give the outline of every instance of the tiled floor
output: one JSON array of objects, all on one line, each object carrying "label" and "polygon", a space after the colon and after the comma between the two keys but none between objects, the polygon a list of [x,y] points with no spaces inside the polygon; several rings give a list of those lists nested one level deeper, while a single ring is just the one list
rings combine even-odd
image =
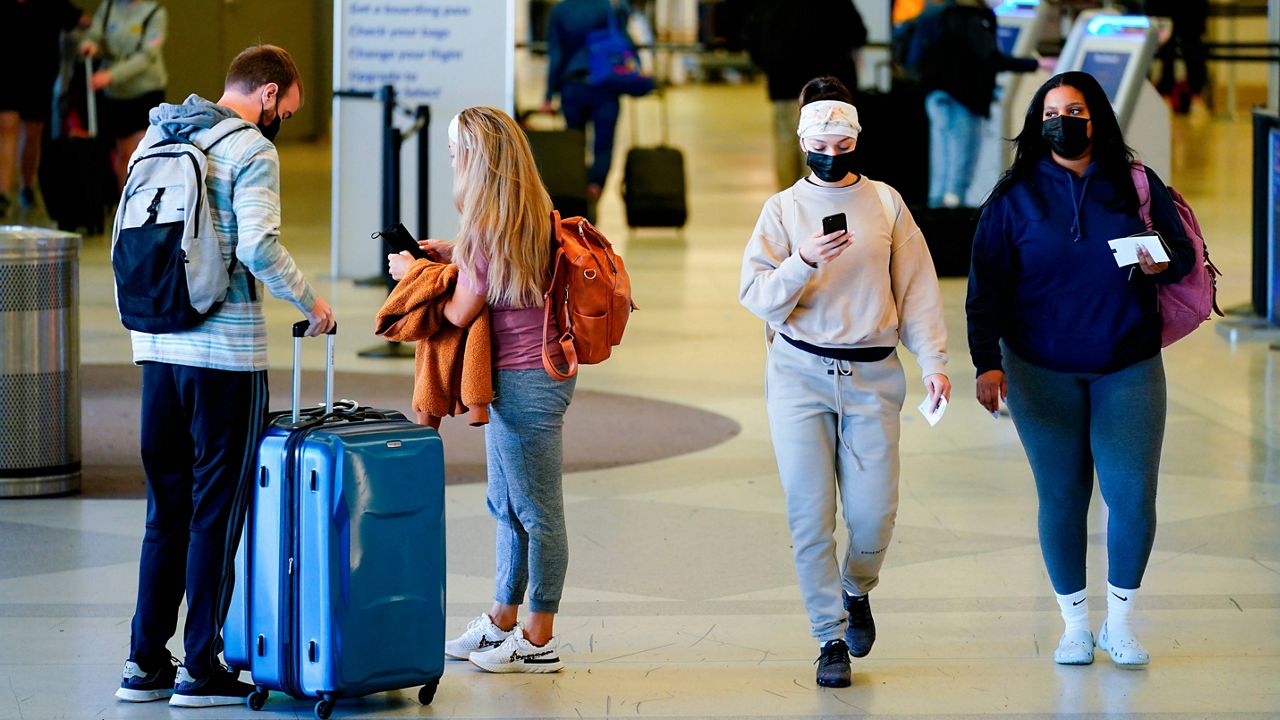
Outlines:
[{"label": "tiled floor", "polygon": [[[964,344],[963,280],[944,280],[956,400],[943,423],[931,430],[913,410],[922,390],[913,382],[904,413],[902,503],[895,540],[874,602],[881,636],[871,657],[856,662],[852,689],[818,690],[813,683],[814,646],[799,600],[762,402],[763,349],[759,322],[736,304],[740,253],[771,183],[769,108],[759,87],[708,87],[673,93],[673,140],[687,152],[693,220],[680,237],[650,232],[627,237],[615,187],[602,205],[602,226],[619,244],[633,276],[639,306],[617,358],[582,371],[580,386],[686,403],[734,418],[744,432],[719,447],[654,463],[565,477],[572,558],[560,626],[568,669],[557,677],[490,676],[458,663],[449,666],[433,707],[421,709],[407,692],[340,705],[339,717],[725,717],[870,716],[904,718],[1053,717],[1280,718],[1280,354],[1262,345],[1231,346],[1210,327],[1169,349],[1170,413],[1159,505],[1161,523],[1141,599],[1138,627],[1155,660],[1145,672],[1118,671],[1103,657],[1091,668],[1057,668],[1049,658],[1061,629],[1036,543],[1034,494],[1026,461],[1009,419],[994,420],[971,401],[974,383]],[[246,718],[245,708],[184,711],[118,704],[111,696],[127,649],[143,513],[141,501],[0,501],[0,718]],[[1195,206],[1225,273],[1223,301],[1232,306],[1248,299],[1249,125],[1198,121],[1177,124],[1176,183]],[[478,484],[448,488],[449,632],[458,631],[491,597],[492,529]],[[313,276],[328,268],[327,148],[284,147],[286,242]],[[86,244],[83,273],[84,362],[127,362],[127,340],[114,319],[104,241]],[[345,328],[367,327],[379,294],[321,280]],[[353,352],[367,341],[347,332],[338,359],[345,371],[409,373],[410,364],[357,360]],[[1106,581],[1100,500],[1094,509],[1091,588]],[[260,717],[309,717],[312,705],[276,695]],[[276,331],[270,357],[278,367],[289,363],[288,339]],[[292,317],[289,307],[269,305],[273,333]],[[1094,592],[1092,623],[1102,620],[1101,593]]]}]

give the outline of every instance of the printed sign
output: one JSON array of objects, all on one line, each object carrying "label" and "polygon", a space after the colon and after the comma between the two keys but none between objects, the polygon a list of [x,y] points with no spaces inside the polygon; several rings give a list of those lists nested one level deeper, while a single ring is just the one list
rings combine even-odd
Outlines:
[{"label": "printed sign", "polygon": [[[514,111],[515,0],[436,0],[339,0],[335,5],[334,79],[339,90],[376,91],[389,84],[395,87],[401,106],[429,105],[432,121],[427,137],[430,147],[430,228],[418,228],[416,138],[406,141],[402,150],[401,221],[416,235],[449,239],[456,231],[458,220],[452,197],[453,181],[447,149],[447,124],[452,116],[468,106],[487,105]],[[334,103],[333,162],[332,273],[346,277],[378,275],[383,263],[377,241],[370,240],[370,233],[382,229],[381,174],[382,113],[380,101],[337,96]],[[412,117],[398,112],[398,121],[404,129],[412,125]]]}]

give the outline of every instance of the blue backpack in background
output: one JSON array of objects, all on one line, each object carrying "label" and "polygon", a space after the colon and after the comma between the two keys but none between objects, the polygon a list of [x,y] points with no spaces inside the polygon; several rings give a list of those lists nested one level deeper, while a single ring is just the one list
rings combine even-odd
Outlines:
[{"label": "blue backpack in background", "polygon": [[586,45],[588,56],[588,82],[592,86],[621,95],[643,96],[655,90],[655,80],[643,73],[637,52],[631,40],[619,27],[616,9],[611,0],[605,0],[608,4],[607,13],[610,27],[590,32],[587,36]]}]

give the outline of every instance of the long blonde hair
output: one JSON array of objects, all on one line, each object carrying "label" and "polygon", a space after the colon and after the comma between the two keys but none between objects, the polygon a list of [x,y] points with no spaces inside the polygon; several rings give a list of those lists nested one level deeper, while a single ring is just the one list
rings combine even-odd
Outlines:
[{"label": "long blonde hair", "polygon": [[462,267],[473,268],[481,255],[488,259],[488,301],[490,305],[521,308],[542,306],[551,257],[551,200],[538,171],[525,135],[507,113],[493,107],[471,107],[460,112],[455,157],[454,200],[461,213],[461,225],[454,247],[454,258]]}]

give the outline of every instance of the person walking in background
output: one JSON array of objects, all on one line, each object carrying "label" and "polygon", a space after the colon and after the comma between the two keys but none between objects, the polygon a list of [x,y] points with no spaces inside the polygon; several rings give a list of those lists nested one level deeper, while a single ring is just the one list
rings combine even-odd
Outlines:
[{"label": "person walking in background", "polygon": [[1161,321],[1156,298],[1157,285],[1176,282],[1189,272],[1196,256],[1168,191],[1153,171],[1145,169],[1150,188],[1150,217],[1168,249],[1170,262],[1158,263],[1141,251],[1139,267],[1118,267],[1107,241],[1147,231],[1132,173],[1133,158],[1105,92],[1090,74],[1069,71],[1050,79],[1034,95],[1016,142],[1015,158],[983,208],[974,242],[967,305],[970,353],[977,371],[977,399],[992,414],[1005,397],[1034,475],[1039,501],[1039,541],[1066,628],[1053,658],[1062,665],[1091,664],[1095,639],[1089,627],[1086,585],[1087,516],[1095,471],[1107,509],[1108,612],[1096,642],[1120,667],[1146,666],[1150,657],[1134,633],[1132,612],[1153,544],[1156,527],[1156,488],[1166,416],[1166,384],[1161,355]]},{"label": "person walking in background", "polygon": [[836,77],[847,88],[854,92],[858,86],[857,53],[867,42],[867,31],[860,15],[851,0],[808,0],[801,6],[786,0],[759,0],[750,24],[749,48],[753,61],[766,73],[768,95],[773,106],[774,128],[774,166],[778,189],[787,188],[807,174],[805,155],[795,144],[795,131],[799,118],[797,98],[802,87],[812,78],[824,76]]},{"label": "person walking in background", "polygon": [[163,53],[167,32],[167,11],[158,0],[104,0],[95,13],[82,46],[82,53],[98,60],[100,65],[90,79],[92,89],[100,93],[99,111],[101,136],[115,143],[115,164],[117,177],[122,188],[127,174],[127,165],[148,127],[148,112],[164,101],[167,76]]},{"label": "person walking in background", "polygon": [[[918,357],[932,409],[949,398],[945,328],[939,286],[925,240],[897,191],[851,172],[851,162],[861,128],[851,95],[836,78],[811,80],[802,90],[798,137],[813,173],[767,201],[745,250],[740,285],[740,303],[766,322],[770,341],[765,382],[769,422],[793,543],[795,564],[813,635],[821,645],[816,682],[825,687],[846,687],[852,682],[849,655],[865,657],[877,637],[869,602],[890,542],[898,505],[900,416],[906,392],[904,372],[895,348],[901,342]],[[835,540],[837,493],[841,500],[849,541],[843,564],[837,560]],[[826,231],[826,219],[834,214],[847,222],[847,230]]]},{"label": "person walking in background", "polygon": [[[282,123],[298,111],[303,101],[301,75],[287,51],[265,44],[245,50],[230,64],[222,96],[216,104],[192,94],[182,105],[163,104],[153,110],[145,147],[168,140],[195,144],[207,154],[207,198],[216,234],[231,273],[226,299],[194,329],[166,334],[132,333],[133,360],[142,366],[142,461],[147,481],[147,519],[141,554],[137,605],[132,625],[131,650],[116,697],[132,703],[171,698],[170,705],[185,707],[242,704],[254,688],[220,665],[221,631],[232,599],[234,557],[251,492],[257,448],[268,408],[267,347],[261,285],[305,314],[310,322],[307,335],[319,335],[334,327],[333,309],[314,292],[280,240],[280,159],[272,142]],[[183,664],[175,668],[168,649],[185,593],[187,604]]]},{"label": "person walking in background", "polygon": [[907,59],[908,65],[915,68],[926,94],[926,107],[930,123],[930,162],[928,201],[930,207],[958,208],[965,202],[977,157],[982,122],[989,114],[995,91],[997,74],[1002,71],[1031,72],[1040,66],[1035,58],[1013,58],[1002,53],[997,42],[995,13],[981,0],[942,0],[934,3],[917,20]]},{"label": "person walking in background", "polygon": [[0,221],[7,217],[13,201],[15,176],[20,176],[21,183],[17,190],[17,201],[22,210],[28,211],[34,207],[36,200],[35,188],[44,126],[50,120],[54,84],[61,63],[60,38],[62,32],[88,25],[89,17],[67,0],[0,0],[0,27],[5,29],[5,41],[0,44],[0,65],[14,71],[0,86]]},{"label": "person walking in background", "polygon": [[[1193,104],[1205,105],[1204,93],[1208,81],[1207,60],[1208,54],[1204,41],[1209,16],[1209,0],[1145,0],[1145,12],[1151,16],[1169,17],[1172,21],[1172,36],[1159,50],[1157,57],[1162,63],[1157,88],[1161,94],[1170,98],[1173,110],[1181,115],[1189,113]],[[1187,71],[1185,85],[1177,82],[1175,72],[1175,60],[1180,53]]]},{"label": "person walking in background", "polygon": [[[551,237],[552,203],[539,174],[524,133],[510,117],[496,108],[475,107],[464,110],[448,125],[449,148],[454,175],[454,199],[462,215],[459,233],[452,243],[427,239],[420,244],[437,258],[458,265],[458,283],[443,310],[444,318],[457,327],[468,327],[487,306],[491,312],[494,399],[485,430],[488,478],[487,507],[497,523],[495,598],[490,611],[475,618],[460,636],[445,643],[446,656],[468,660],[483,670],[498,673],[551,673],[563,668],[554,629],[569,562],[562,485],[562,444],[564,415],[572,399],[577,377],[561,382],[551,377],[543,366],[543,300],[554,258]],[[387,257],[391,276],[412,283],[415,261],[407,252]],[[564,354],[554,342],[550,348],[552,363],[564,365]],[[526,622],[519,622],[519,611],[527,592],[530,605]]]},{"label": "person walking in background", "polygon": [[552,9],[548,29],[548,48],[549,58],[546,96],[541,110],[549,113],[553,110],[555,97],[559,94],[562,113],[569,129],[584,130],[591,124],[593,140],[592,162],[588,170],[588,200],[592,203],[598,200],[612,165],[616,127],[620,111],[620,99],[616,91],[594,86],[589,81],[589,54],[588,38],[591,33],[617,27],[625,36],[630,10],[625,0],[565,0]]}]

